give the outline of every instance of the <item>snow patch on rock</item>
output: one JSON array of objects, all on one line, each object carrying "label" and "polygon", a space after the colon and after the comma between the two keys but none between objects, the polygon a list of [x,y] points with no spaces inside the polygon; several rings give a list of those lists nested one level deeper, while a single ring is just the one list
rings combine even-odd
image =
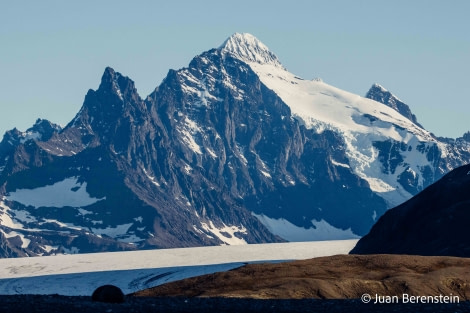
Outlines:
[{"label": "snow patch on rock", "polygon": [[43,207],[55,207],[59,208],[64,207],[80,207],[87,206],[106,199],[105,197],[99,199],[90,196],[86,190],[87,182],[79,182],[78,177],[70,177],[50,185],[45,186],[32,189],[18,189],[10,193],[6,196],[6,200],[18,202],[26,206],[32,206],[36,208]]},{"label": "snow patch on rock", "polygon": [[209,224],[202,222],[201,225],[204,230],[211,233],[221,240],[226,245],[244,245],[248,243],[242,238],[237,237],[235,234],[238,233],[247,234],[247,229],[243,225],[239,226],[228,226],[224,224],[221,228],[216,227],[212,221],[209,221]]},{"label": "snow patch on rock", "polygon": [[350,228],[345,230],[334,227],[324,220],[316,221],[318,220],[312,220],[312,227],[307,229],[303,227],[296,226],[284,218],[277,219],[271,218],[263,214],[259,215],[252,213],[256,218],[274,234],[277,235],[286,240],[294,242],[330,240],[334,240],[357,239],[361,237],[355,234],[354,234]]}]

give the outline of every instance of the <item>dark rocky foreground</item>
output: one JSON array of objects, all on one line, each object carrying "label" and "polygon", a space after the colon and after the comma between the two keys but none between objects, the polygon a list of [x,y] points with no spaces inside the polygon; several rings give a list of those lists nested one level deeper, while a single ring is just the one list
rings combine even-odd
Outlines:
[{"label": "dark rocky foreground", "polygon": [[354,249],[349,253],[356,254],[401,254],[430,256],[453,256],[470,258],[470,242],[468,234],[468,222],[470,218],[469,206],[470,200],[470,164],[455,169],[414,197],[402,204],[388,211],[380,218],[367,235],[361,238]]},{"label": "dark rocky foreground", "polygon": [[271,264],[250,264],[233,270],[194,277],[161,285],[136,292],[134,296],[151,297],[180,297],[193,298],[198,297],[215,298],[287,299],[359,299],[364,294],[401,297],[405,294],[419,296],[458,295],[460,301],[470,300],[470,258],[398,255],[337,255],[304,260]]},{"label": "dark rocky foreground", "polygon": [[[92,296],[26,295],[0,295],[0,312],[24,313],[101,312],[111,313],[154,312],[223,312],[247,313],[252,312],[436,312],[470,312],[470,286],[470,259],[451,257],[434,257],[395,255],[339,255],[334,256],[274,264],[252,264],[234,270],[195,277],[155,287],[124,296],[118,288],[120,297],[107,297],[108,293],[99,293],[103,286],[96,289],[94,293],[95,299],[125,301],[121,303],[92,302]],[[373,304],[376,294],[383,296],[396,296],[406,294],[413,295],[434,295],[438,294],[458,296],[459,303],[403,303]],[[371,294],[370,303],[363,303],[360,298],[366,294]]]},{"label": "dark rocky foreground", "polygon": [[470,302],[466,301],[456,304],[404,304],[400,303],[388,304],[365,304],[358,300],[322,300],[314,299],[292,300],[267,300],[223,298],[192,298],[170,297],[163,298],[141,297],[127,297],[125,302],[120,304],[113,304],[93,302],[90,297],[74,297],[54,295],[41,296],[37,295],[15,295],[13,296],[0,296],[0,312],[29,313],[36,312],[40,313],[85,312],[127,313],[134,312],[234,312],[238,313],[257,312],[366,312],[470,312]]}]

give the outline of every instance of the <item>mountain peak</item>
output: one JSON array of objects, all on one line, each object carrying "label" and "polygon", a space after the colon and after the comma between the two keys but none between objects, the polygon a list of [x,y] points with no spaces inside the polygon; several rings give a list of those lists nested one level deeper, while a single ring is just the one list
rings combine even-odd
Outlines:
[{"label": "mountain peak", "polygon": [[118,83],[119,80],[123,77],[120,73],[115,71],[114,69],[110,67],[106,67],[104,72],[102,76],[101,83],[99,88],[109,88],[110,85],[112,89],[116,89],[119,88]]},{"label": "mountain peak", "polygon": [[278,59],[276,55],[269,50],[269,48],[253,35],[248,33],[234,33],[234,34],[224,41],[224,42],[219,48],[223,53],[228,53],[245,62],[255,62],[261,64],[270,64],[282,68],[284,68]]},{"label": "mountain peak", "polygon": [[110,67],[106,67],[104,72],[102,76],[101,82],[98,90],[106,91],[110,91],[119,97],[121,101],[130,97],[131,97],[137,93],[134,82],[129,78],[116,71]]},{"label": "mountain peak", "polygon": [[383,103],[383,102],[376,99],[370,98],[375,95],[380,95],[380,97],[384,99],[387,98],[387,100],[382,100],[385,101],[398,101],[402,102],[399,98],[384,87],[378,83],[374,83],[371,87],[366,95],[366,98],[369,98]]},{"label": "mountain peak", "polygon": [[381,85],[377,83],[375,83],[371,86],[370,90],[376,89],[381,91],[384,92],[389,92],[388,90]]},{"label": "mountain peak", "polygon": [[408,105],[402,101],[396,96],[381,85],[375,82],[371,87],[367,93],[365,97],[376,101],[386,105],[392,108],[404,116],[417,125],[423,128],[421,124],[419,124],[416,117],[412,112]]}]

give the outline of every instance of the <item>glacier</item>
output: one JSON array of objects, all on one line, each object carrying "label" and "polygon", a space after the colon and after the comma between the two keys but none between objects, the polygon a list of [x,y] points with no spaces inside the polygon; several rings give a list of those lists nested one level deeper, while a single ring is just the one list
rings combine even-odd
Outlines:
[{"label": "glacier", "polygon": [[0,259],[0,293],[5,295],[24,294],[56,294],[74,296],[89,296],[98,287],[105,284],[112,284],[118,286],[126,294],[165,283],[191,277],[238,268],[249,263],[277,262],[289,260],[298,260],[340,254],[347,254],[355,245],[358,240],[339,240],[333,241],[244,245],[242,246],[222,246],[187,248],[118,252],[66,255],[8,259]]}]

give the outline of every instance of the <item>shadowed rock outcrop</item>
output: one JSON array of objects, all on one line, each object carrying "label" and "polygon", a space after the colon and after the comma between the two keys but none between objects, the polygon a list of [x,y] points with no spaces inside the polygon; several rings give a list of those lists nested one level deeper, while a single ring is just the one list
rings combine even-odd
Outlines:
[{"label": "shadowed rock outcrop", "polygon": [[114,303],[122,303],[126,300],[122,291],[119,287],[112,285],[104,285],[99,287],[93,292],[92,296],[92,300],[97,302]]},{"label": "shadowed rock outcrop", "polygon": [[470,237],[468,233],[468,226],[470,222],[470,165],[466,165],[452,171],[411,199],[401,205],[386,212],[378,221],[367,235],[360,239],[356,246],[350,253],[354,254],[376,254],[380,253],[397,254],[432,255],[470,257]]}]

